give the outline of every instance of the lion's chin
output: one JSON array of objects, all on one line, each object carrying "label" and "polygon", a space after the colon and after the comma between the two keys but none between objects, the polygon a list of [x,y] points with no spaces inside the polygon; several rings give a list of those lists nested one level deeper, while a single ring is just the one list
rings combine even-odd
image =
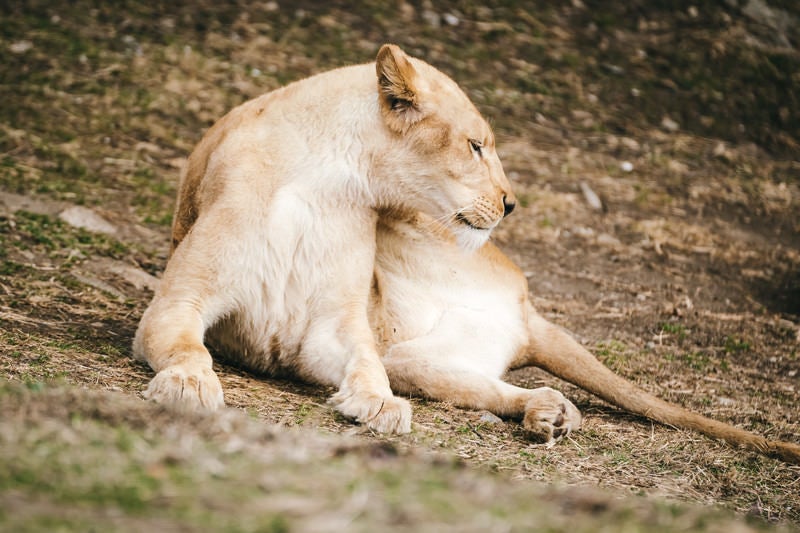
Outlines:
[{"label": "lion's chin", "polygon": [[491,234],[492,229],[480,229],[474,228],[464,225],[454,229],[457,245],[463,250],[470,253],[474,252],[481,248],[489,239]]}]

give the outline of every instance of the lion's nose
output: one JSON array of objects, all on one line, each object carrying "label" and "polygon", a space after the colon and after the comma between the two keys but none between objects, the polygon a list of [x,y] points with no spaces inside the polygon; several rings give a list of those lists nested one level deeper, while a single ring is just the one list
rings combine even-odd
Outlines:
[{"label": "lion's nose", "polygon": [[504,217],[508,216],[514,209],[516,205],[516,203],[512,198],[510,201],[506,195],[504,195],[503,198],[504,213]]}]

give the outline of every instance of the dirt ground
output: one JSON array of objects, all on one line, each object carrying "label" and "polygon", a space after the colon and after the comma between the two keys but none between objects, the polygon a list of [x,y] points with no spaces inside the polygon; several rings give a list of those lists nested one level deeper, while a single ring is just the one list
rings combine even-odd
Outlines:
[{"label": "dirt ground", "polygon": [[[776,439],[800,442],[800,141],[800,9],[790,1],[606,2],[280,2],[74,3],[67,6],[30,0],[0,5],[0,320],[0,377],[36,388],[43,382],[139,397],[153,372],[129,358],[132,335],[166,261],[171,213],[180,166],[205,129],[234,105],[287,82],[342,64],[371,61],[382,42],[395,42],[446,72],[462,85],[496,130],[501,157],[521,204],[494,238],[528,275],[532,300],[545,316],[569,330],[610,367],[652,393],[707,415]],[[527,442],[517,424],[414,397],[414,432],[404,437],[373,436],[334,414],[325,401],[332,391],[218,366],[228,404],[258,420],[321,434],[345,434],[366,447],[386,445],[403,453],[454,456],[485,479],[596,489],[612,498],[631,496],[717,507],[791,529],[800,526],[800,468],[630,416],[536,369],[513,372],[508,380],[527,387],[550,385],[563,391],[587,415],[582,430],[550,449]],[[31,501],[8,488],[20,479],[0,477],[1,502]]]}]

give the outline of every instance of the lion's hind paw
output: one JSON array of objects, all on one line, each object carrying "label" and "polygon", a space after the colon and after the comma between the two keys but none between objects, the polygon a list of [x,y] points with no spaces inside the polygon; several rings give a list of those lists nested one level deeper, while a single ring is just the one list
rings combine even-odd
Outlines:
[{"label": "lion's hind paw", "polygon": [[580,427],[581,421],[581,415],[577,408],[559,392],[547,387],[543,387],[532,391],[535,395],[527,403],[523,420],[523,427],[529,439],[535,442],[547,444],[554,443]]}]

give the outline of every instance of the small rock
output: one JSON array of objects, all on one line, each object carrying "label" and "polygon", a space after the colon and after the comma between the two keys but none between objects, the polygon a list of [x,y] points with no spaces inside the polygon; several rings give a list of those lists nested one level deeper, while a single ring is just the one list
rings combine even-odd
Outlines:
[{"label": "small rock", "polygon": [[679,128],[679,124],[667,116],[664,116],[661,122],[661,127],[667,131],[672,133],[676,132]]},{"label": "small rock", "polygon": [[19,54],[25,53],[33,48],[33,43],[29,41],[25,40],[21,40],[10,44],[9,49],[12,53]]},{"label": "small rock", "polygon": [[617,75],[623,75],[626,71],[621,67],[617,65],[608,63],[604,63],[601,65],[611,73]]},{"label": "small rock", "polygon": [[596,239],[597,244],[614,248],[622,247],[621,241],[615,237],[607,233],[600,233]]},{"label": "small rock", "polygon": [[591,113],[584,110],[580,110],[576,109],[571,111],[572,116],[577,120],[584,120],[593,118]]},{"label": "small rock", "polygon": [[442,17],[445,23],[451,26],[458,26],[460,22],[459,18],[453,14],[449,13],[445,13]]},{"label": "small rock", "polygon": [[726,146],[724,142],[720,142],[713,148],[712,155],[716,157],[731,160],[733,159],[733,154]]},{"label": "small rock", "polygon": [[486,411],[481,414],[480,421],[481,423],[490,424],[494,425],[495,424],[503,423],[502,419],[490,412]]},{"label": "small rock", "polygon": [[602,202],[599,197],[590,187],[586,182],[580,182],[580,187],[585,199],[589,205],[591,207],[596,210],[602,210],[603,206]]},{"label": "small rock", "polygon": [[621,170],[624,172],[631,172],[634,168],[632,163],[628,161],[623,161],[620,165]]},{"label": "small rock", "polygon": [[109,234],[115,234],[117,231],[116,227],[99,215],[90,209],[82,206],[71,206],[59,213],[58,218],[67,223],[73,226],[97,233]]},{"label": "small rock", "polygon": [[103,270],[116,275],[120,277],[139,290],[143,289],[147,289],[154,292],[158,287],[160,283],[159,279],[139,268],[120,261],[110,260],[102,264]]},{"label": "small rock", "polygon": [[641,147],[639,143],[635,140],[631,138],[627,137],[622,137],[619,141],[624,147],[632,151],[639,151]]}]

